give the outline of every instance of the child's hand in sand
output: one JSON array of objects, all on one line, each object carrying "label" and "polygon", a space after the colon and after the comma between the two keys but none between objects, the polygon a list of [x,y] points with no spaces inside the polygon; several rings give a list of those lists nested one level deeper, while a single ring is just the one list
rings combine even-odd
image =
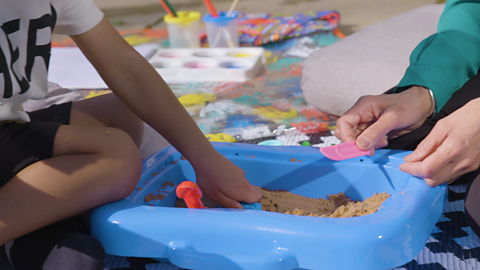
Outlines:
[{"label": "child's hand in sand", "polygon": [[215,152],[202,160],[202,162],[195,167],[197,183],[204,195],[208,197],[225,208],[243,208],[239,202],[240,201],[251,203],[259,202],[262,197],[261,192],[247,181],[244,171],[235,165],[229,160],[217,152]]}]

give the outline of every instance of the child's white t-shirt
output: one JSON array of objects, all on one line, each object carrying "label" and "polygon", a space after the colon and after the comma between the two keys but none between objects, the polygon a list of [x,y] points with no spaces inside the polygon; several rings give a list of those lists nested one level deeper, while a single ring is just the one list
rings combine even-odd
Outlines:
[{"label": "child's white t-shirt", "polygon": [[42,99],[47,93],[47,79],[48,63],[50,58],[51,40],[52,33],[71,35],[82,34],[96,26],[103,19],[103,14],[91,0],[1,0],[0,5],[0,121],[13,120],[24,122],[30,121],[28,114],[22,109],[22,103],[30,99]]}]

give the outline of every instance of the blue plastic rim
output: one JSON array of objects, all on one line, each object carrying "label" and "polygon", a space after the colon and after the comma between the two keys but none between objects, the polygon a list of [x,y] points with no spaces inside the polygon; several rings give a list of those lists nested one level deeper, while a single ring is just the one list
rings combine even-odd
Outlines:
[{"label": "blue plastic rim", "polygon": [[210,22],[214,23],[219,26],[225,27],[231,21],[238,18],[238,12],[233,11],[230,15],[231,16],[227,16],[227,13],[222,11],[217,12],[219,16],[215,17],[214,17],[210,14],[205,14],[203,17],[204,22]]},{"label": "blue plastic rim", "polygon": [[[247,144],[213,143],[218,151],[244,170],[247,178],[252,184],[271,189],[284,189],[304,196],[318,198],[342,192],[353,199],[366,199],[375,193],[386,192],[392,196],[384,202],[378,212],[366,216],[347,218],[329,218],[298,216],[247,209],[197,209],[175,208],[175,186],[186,180],[195,181],[195,174],[191,165],[172,147],[162,150],[144,161],[143,173],[136,190],[126,199],[94,209],[91,215],[91,233],[103,243],[107,253],[114,255],[151,258],[172,263],[186,269],[336,269],[390,269],[404,264],[414,259],[424,246],[442,212],[446,196],[446,185],[431,188],[422,180],[400,171],[399,166],[410,152],[394,150],[379,150],[371,157],[367,156],[336,162],[325,158],[317,148],[301,146],[263,146]],[[155,200],[145,201],[148,194],[164,194]]]},{"label": "blue plastic rim", "polygon": [[283,141],[277,140],[265,140],[267,141],[263,141],[259,143],[258,144],[258,145],[271,146],[283,146],[285,145]]}]

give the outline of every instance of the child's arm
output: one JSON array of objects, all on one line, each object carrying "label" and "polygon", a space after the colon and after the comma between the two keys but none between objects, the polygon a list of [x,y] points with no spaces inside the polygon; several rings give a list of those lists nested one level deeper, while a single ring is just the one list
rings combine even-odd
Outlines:
[{"label": "child's arm", "polygon": [[151,65],[122,38],[108,20],[104,18],[100,23],[88,32],[72,37],[76,43],[96,69],[110,88],[134,113],[160,133],[180,152],[189,160],[195,170],[198,185],[207,196],[224,207],[237,208],[242,208],[238,201],[244,201],[249,203],[258,202],[262,194],[244,178],[244,172],[215,150],[167,85]]}]

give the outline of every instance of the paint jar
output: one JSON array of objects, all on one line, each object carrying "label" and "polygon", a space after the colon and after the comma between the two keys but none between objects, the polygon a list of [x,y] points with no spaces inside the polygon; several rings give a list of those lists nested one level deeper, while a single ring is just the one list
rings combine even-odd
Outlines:
[{"label": "paint jar", "polygon": [[173,17],[172,15],[168,14],[164,16],[164,20],[167,24],[169,39],[170,47],[175,48],[196,48],[200,47],[200,23],[201,13],[194,11],[176,11],[177,17]]},{"label": "paint jar", "polygon": [[210,47],[239,47],[238,22],[238,12],[232,12],[228,17],[226,12],[218,12],[218,16],[214,18],[211,14],[207,14],[203,16],[203,21],[204,19],[206,29],[208,42]]}]

